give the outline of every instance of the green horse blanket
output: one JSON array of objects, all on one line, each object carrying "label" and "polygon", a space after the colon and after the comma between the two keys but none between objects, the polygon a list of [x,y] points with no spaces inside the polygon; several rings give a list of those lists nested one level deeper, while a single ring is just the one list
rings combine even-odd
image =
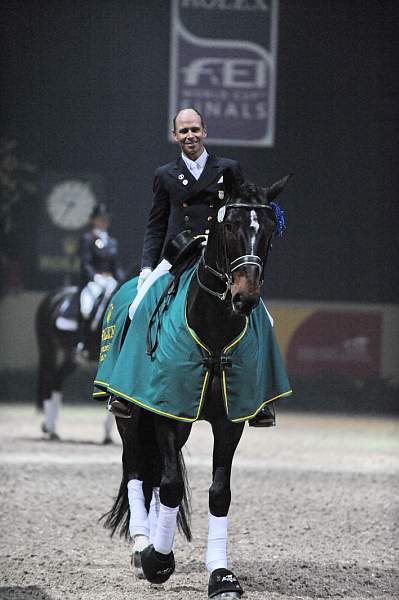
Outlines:
[{"label": "green horse blanket", "polygon": [[[104,317],[99,365],[93,394],[95,398],[104,398],[113,395],[121,397],[155,413],[186,422],[193,422],[201,418],[201,412],[210,378],[211,367],[208,360],[212,356],[211,352],[190,327],[187,320],[186,309],[187,291],[196,267],[192,267],[181,276],[178,291],[163,314],[156,350],[152,357],[146,353],[146,340],[148,324],[159,299],[171,276],[166,274],[159,278],[149,289],[137,309],[132,321],[128,326],[128,308],[137,293],[137,277],[124,284],[111,300]],[[247,319],[242,333],[224,348],[220,368],[223,400],[228,420],[239,422],[252,418],[266,404],[291,393],[290,387],[273,330],[264,306],[261,302]],[[127,334],[121,346],[124,330]]]}]

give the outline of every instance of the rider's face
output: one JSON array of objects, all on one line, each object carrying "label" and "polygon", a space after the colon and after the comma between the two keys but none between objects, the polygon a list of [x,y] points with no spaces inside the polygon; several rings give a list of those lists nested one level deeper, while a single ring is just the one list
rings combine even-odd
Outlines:
[{"label": "rider's face", "polygon": [[204,146],[202,141],[206,138],[207,134],[206,128],[202,126],[200,116],[191,109],[187,109],[181,111],[176,118],[176,128],[173,134],[175,139],[179,144],[183,153],[189,158],[194,161],[202,154]]},{"label": "rider's face", "polygon": [[107,231],[109,227],[109,218],[100,214],[92,219],[92,228],[94,229],[98,229],[103,231]]}]

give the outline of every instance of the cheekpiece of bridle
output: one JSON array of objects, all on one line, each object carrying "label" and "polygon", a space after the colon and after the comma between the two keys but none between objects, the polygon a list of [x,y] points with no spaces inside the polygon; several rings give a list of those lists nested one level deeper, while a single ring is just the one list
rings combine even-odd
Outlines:
[{"label": "cheekpiece of bridle", "polygon": [[[241,267],[247,265],[254,265],[258,267],[259,271],[259,280],[260,286],[263,282],[263,278],[264,270],[271,244],[271,238],[269,241],[265,258],[263,259],[257,255],[248,254],[240,256],[230,262],[228,257],[225,237],[223,228],[223,237],[222,242],[224,258],[224,265],[223,272],[218,271],[206,264],[204,255],[205,247],[203,251],[196,270],[196,275],[199,286],[210,294],[218,298],[219,300],[224,301],[231,289],[233,280],[232,273]],[[226,287],[223,292],[218,292],[208,287],[200,280],[199,271],[200,266],[220,280]],[[272,212],[274,220],[274,210],[269,204],[236,202],[226,204],[223,208],[226,210],[233,208],[265,209]]]}]

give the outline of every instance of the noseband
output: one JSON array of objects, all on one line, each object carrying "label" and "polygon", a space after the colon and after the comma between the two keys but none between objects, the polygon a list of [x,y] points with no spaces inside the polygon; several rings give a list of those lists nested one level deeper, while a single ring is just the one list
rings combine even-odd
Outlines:
[{"label": "noseband", "polygon": [[[258,267],[259,271],[259,282],[262,283],[264,269],[271,244],[269,239],[269,241],[265,258],[262,260],[259,256],[250,254],[242,255],[230,262],[228,258],[225,236],[223,231],[223,249],[225,266],[223,274],[206,264],[204,256],[205,248],[204,249],[196,270],[196,275],[199,286],[210,294],[218,298],[219,300],[224,301],[232,287],[232,273],[239,268],[246,265],[254,265]],[[201,282],[199,275],[199,266],[203,266],[205,270],[209,272],[220,280],[226,287],[225,291],[221,293],[211,289]],[[230,208],[248,208],[252,209],[261,208],[271,210],[274,216],[273,208],[270,205],[243,203],[238,202],[226,205],[226,210]]]}]

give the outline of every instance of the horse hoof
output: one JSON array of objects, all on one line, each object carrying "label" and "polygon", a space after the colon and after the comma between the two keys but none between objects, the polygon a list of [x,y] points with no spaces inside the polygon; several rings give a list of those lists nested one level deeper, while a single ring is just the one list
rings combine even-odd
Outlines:
[{"label": "horse hoof", "polygon": [[208,587],[208,598],[215,598],[218,600],[222,600],[236,598],[240,598],[243,593],[243,590],[236,576],[228,569],[221,568],[213,571],[210,576]]},{"label": "horse hoof", "polygon": [[50,441],[59,441],[60,439],[59,435],[56,432],[48,430],[44,422],[41,427],[42,432],[48,435],[48,438],[46,438]]},{"label": "horse hoof", "polygon": [[154,546],[151,544],[141,552],[141,564],[146,579],[150,582],[156,584],[161,584],[167,581],[173,573],[175,569],[175,562],[173,552],[171,552],[167,555],[164,555],[155,551]]},{"label": "horse hoof", "polygon": [[142,566],[141,559],[141,552],[137,551],[133,551],[131,557],[131,568],[134,574],[137,579],[145,579],[145,577]]}]

